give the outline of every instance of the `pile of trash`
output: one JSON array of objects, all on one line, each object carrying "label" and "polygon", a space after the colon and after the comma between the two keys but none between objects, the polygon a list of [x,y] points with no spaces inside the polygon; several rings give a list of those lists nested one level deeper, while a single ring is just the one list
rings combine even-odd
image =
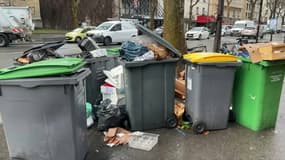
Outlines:
[{"label": "pile of trash", "polygon": [[133,39],[133,41],[127,41],[122,44],[121,49],[120,55],[123,60],[130,61],[136,61],[155,60],[161,60],[165,59],[172,58],[166,48],[149,39],[145,36],[140,36],[136,38],[138,39]]}]

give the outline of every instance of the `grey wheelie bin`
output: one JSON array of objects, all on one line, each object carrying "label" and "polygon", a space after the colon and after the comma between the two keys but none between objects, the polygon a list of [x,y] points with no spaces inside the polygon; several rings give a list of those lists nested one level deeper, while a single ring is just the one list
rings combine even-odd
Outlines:
[{"label": "grey wheelie bin", "polygon": [[127,112],[128,110],[130,124],[132,130],[144,130],[168,127],[174,127],[178,124],[176,118],[174,115],[174,105],[175,81],[175,77],[176,65],[179,59],[179,51],[175,49],[172,45],[157,35],[154,34],[146,28],[140,25],[137,25],[137,28],[145,34],[149,36],[158,43],[168,49],[171,54],[177,58],[172,58],[158,61],[154,60],[150,60],[139,62],[131,62],[120,60],[120,64],[124,65],[124,75],[126,98]]},{"label": "grey wheelie bin", "polygon": [[[187,90],[186,95],[186,110],[187,114],[192,118],[193,124],[192,128],[195,133],[201,133],[205,130],[214,130],[223,129],[227,128],[228,122],[229,112],[231,104],[232,92],[236,68],[242,64],[237,61],[236,57],[226,55],[218,54],[210,54],[206,55],[205,53],[199,54],[192,54],[192,59],[188,57],[186,60],[186,86]],[[201,58],[195,59],[200,56]],[[199,62],[195,62],[196,59]]]},{"label": "grey wheelie bin", "polygon": [[176,64],[179,59],[176,58],[172,59],[159,61],[129,62],[121,61],[121,63],[124,67],[124,71],[125,89],[126,95],[127,109],[129,116],[131,128],[133,130],[143,130],[160,128],[167,127],[171,127],[176,120],[174,114],[174,100],[175,78],[175,74]]},{"label": "grey wheelie bin", "polygon": [[98,57],[90,58],[86,59],[86,63],[87,61],[86,67],[90,69],[91,70],[91,74],[87,79],[86,83],[87,101],[93,105],[99,103],[101,99],[100,94],[100,86],[104,84],[105,82],[106,77],[103,72],[103,70],[109,70],[117,66],[118,64],[117,58],[119,54],[119,53],[116,55],[111,55],[102,57]]},{"label": "grey wheelie bin", "polygon": [[[27,160],[83,160],[87,154],[88,148],[87,138],[86,115],[85,107],[86,99],[85,84],[86,78],[90,73],[90,69],[79,69],[78,65],[71,64],[67,64],[60,66],[50,64],[45,66],[41,65],[33,65],[30,67],[21,67],[6,75],[1,76],[0,85],[0,111],[2,114],[4,130],[9,150],[9,155],[12,160],[20,159]],[[33,72],[34,77],[22,78],[20,76],[26,77],[25,71]],[[13,77],[17,79],[7,79],[7,77]],[[46,76],[40,73],[45,73],[50,76]],[[41,77],[37,77],[37,72]],[[80,64],[79,66],[85,65]]]}]

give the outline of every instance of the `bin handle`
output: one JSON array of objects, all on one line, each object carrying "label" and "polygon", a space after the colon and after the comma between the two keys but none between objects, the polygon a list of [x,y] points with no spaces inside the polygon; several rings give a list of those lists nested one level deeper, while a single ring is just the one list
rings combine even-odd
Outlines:
[{"label": "bin handle", "polygon": [[22,84],[19,86],[26,88],[34,88],[38,86],[38,84],[35,84],[30,83],[26,84]]}]

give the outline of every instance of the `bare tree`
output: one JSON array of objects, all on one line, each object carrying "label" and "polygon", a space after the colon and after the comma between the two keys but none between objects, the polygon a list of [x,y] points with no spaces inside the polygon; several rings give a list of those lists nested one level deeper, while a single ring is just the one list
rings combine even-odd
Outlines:
[{"label": "bare tree", "polygon": [[45,28],[60,29],[73,29],[73,25],[78,25],[78,21],[85,21],[87,16],[90,20],[92,25],[97,25],[103,22],[108,18],[112,17],[112,12],[113,0],[103,0],[105,1],[99,0],[80,0],[80,3],[78,3],[77,10],[78,13],[73,15],[77,15],[77,22],[73,23],[72,8],[72,1],[70,0],[40,0],[40,6],[41,18],[43,23],[43,27]]},{"label": "bare tree", "polygon": [[233,0],[226,0],[227,12],[227,18],[230,18],[230,6]]},{"label": "bare tree", "polygon": [[188,28],[189,30],[192,26],[192,15],[194,6],[196,6],[200,0],[190,0],[189,11],[189,17]]},{"label": "bare tree", "polygon": [[186,44],[184,36],[184,10],[184,0],[164,0],[164,30],[163,34],[164,38],[177,48],[182,54],[185,53],[186,53]]},{"label": "bare tree", "polygon": [[149,8],[150,14],[150,26],[149,26],[151,30],[154,30],[155,26],[154,20],[156,11],[157,11],[158,0],[151,0],[148,2],[150,2],[149,6],[150,10]]},{"label": "bare tree", "polygon": [[254,12],[256,4],[258,0],[249,0],[250,9],[250,13],[249,18],[251,20],[253,20]]},{"label": "bare tree", "polygon": [[[184,36],[184,0],[164,0],[164,30],[163,34],[164,38],[168,41],[175,47],[179,50],[181,54],[185,54],[187,50],[186,43]],[[177,73],[184,69],[184,65],[180,62],[177,67]]]},{"label": "bare tree", "polygon": [[[278,9],[280,5],[284,3],[284,0],[267,0],[266,3],[266,7],[269,9],[270,13],[270,18],[272,18],[275,16],[273,15],[278,16]],[[276,10],[275,7],[275,2],[276,4]],[[283,8],[284,10],[284,7]]]},{"label": "bare tree", "polygon": [[78,25],[78,11],[80,0],[71,0],[71,6],[72,20],[73,28],[76,28]]}]

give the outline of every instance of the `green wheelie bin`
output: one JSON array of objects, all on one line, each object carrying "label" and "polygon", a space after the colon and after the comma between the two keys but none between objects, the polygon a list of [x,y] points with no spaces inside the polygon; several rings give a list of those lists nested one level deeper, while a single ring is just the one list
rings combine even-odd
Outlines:
[{"label": "green wheelie bin", "polygon": [[269,128],[274,128],[275,126],[278,113],[279,105],[282,89],[285,70],[285,61],[262,61],[258,63],[254,64],[249,60],[243,59],[244,64],[237,70],[236,75],[233,98],[233,110],[235,118],[237,123],[254,131],[258,131]]}]

